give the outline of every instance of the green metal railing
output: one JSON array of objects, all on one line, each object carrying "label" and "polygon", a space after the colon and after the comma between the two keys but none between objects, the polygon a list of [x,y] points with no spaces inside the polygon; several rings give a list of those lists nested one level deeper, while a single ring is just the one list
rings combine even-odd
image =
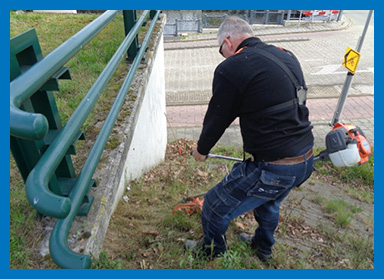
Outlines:
[{"label": "green metal railing", "polygon": [[[161,11],[144,11],[137,21],[135,11],[124,11],[126,37],[109,62],[65,125],[56,135],[29,174],[26,180],[26,192],[28,200],[39,213],[58,219],[50,237],[50,253],[55,263],[63,268],[90,268],[91,260],[89,256],[76,253],[69,248],[67,240],[70,228],[74,219],[78,214],[86,196],[92,185],[92,177],[103,151],[137,69],[143,57],[160,12]],[[41,114],[28,112],[20,109],[23,103],[61,71],[64,65],[109,23],[118,15],[121,11],[107,11],[34,65],[28,70],[13,80],[10,85],[10,131],[12,137],[29,140],[42,140],[48,135],[49,125],[45,116]],[[79,136],[80,129],[87,118],[103,90],[127,52],[127,59],[131,58],[132,49],[135,53],[131,67],[89,155],[79,175],[67,196],[58,194],[52,191],[49,186],[51,180],[69,149]],[[149,15],[152,21],[140,48],[137,47],[137,34]]]}]

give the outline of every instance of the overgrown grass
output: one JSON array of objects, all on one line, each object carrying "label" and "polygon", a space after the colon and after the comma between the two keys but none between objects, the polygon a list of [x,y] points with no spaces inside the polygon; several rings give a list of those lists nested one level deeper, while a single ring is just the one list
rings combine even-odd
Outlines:
[{"label": "overgrown grass", "polygon": [[326,244],[329,244],[325,247],[315,246],[312,255],[317,255],[316,262],[313,262],[313,268],[331,268],[354,269],[372,269],[374,266],[374,239],[372,235],[368,233],[365,237],[348,232],[349,231],[335,233],[334,230],[323,225],[319,225],[318,229],[322,232],[322,236]]},{"label": "overgrown grass", "polygon": [[[367,185],[373,188],[374,182],[374,148],[372,148],[372,155],[369,161],[362,165],[358,165],[351,167],[334,167],[330,161],[317,163],[316,167],[320,174],[331,175],[333,176],[335,181],[340,181],[356,185],[361,184]],[[315,153],[318,154],[321,149],[317,149]]]},{"label": "overgrown grass", "polygon": [[[60,82],[60,91],[55,93],[55,97],[62,122],[64,125],[93,84],[124,38],[124,29],[122,17],[121,15],[116,18],[76,55],[69,61],[67,65],[70,69],[72,80],[68,81],[64,80]],[[96,14],[80,14],[76,15],[66,14],[41,14],[31,13],[17,14],[11,11],[10,16],[10,36],[13,37],[31,28],[35,28],[44,57],[100,15]],[[92,126],[97,119],[99,110],[103,110],[103,104],[108,103],[108,99],[115,93],[105,90],[97,106],[88,118],[83,127],[84,130]]]},{"label": "overgrown grass", "polygon": [[[274,259],[268,264],[260,262],[249,248],[237,240],[238,233],[244,229],[251,232],[257,227],[252,216],[245,215],[231,223],[227,234],[229,242],[228,253],[212,261],[205,261],[193,258],[190,254],[182,252],[182,242],[187,238],[198,240],[202,237],[202,231],[199,215],[188,216],[180,213],[174,215],[171,210],[183,198],[206,191],[215,185],[231,169],[233,162],[210,159],[203,163],[197,163],[189,156],[181,157],[177,156],[172,158],[171,162],[165,163],[141,178],[131,182],[130,189],[126,193],[130,201],[120,203],[112,219],[103,252],[98,259],[94,259],[92,268],[229,268],[233,269],[250,268],[373,268],[373,239],[347,234],[336,233],[323,225],[312,229],[323,242],[314,247],[314,252],[304,254],[294,246],[281,243],[275,246]],[[116,49],[124,34],[121,18],[117,18],[72,60],[68,63],[73,80],[60,82],[61,91],[55,93],[62,121],[66,122]],[[36,249],[41,234],[42,224],[37,215],[25,198],[24,184],[11,157],[10,164],[11,171],[10,224],[11,268],[41,268]],[[12,37],[32,27],[36,28],[44,55],[46,55],[94,19],[98,15],[68,15],[52,14],[48,15],[29,13],[19,15],[11,12],[11,26],[10,33]],[[336,169],[328,163],[317,163],[317,168],[324,179],[334,177],[335,181],[349,184],[348,194],[356,196],[366,202],[373,203],[374,166],[373,157],[367,165],[352,168]],[[92,129],[103,113],[111,107],[110,100],[116,92],[122,71],[120,67],[113,81],[105,91],[97,107],[84,125],[83,130]],[[240,149],[229,147],[218,147],[211,152],[240,158],[244,155]],[[302,220],[290,217],[289,223],[301,225]],[[279,238],[286,238],[289,234],[289,230],[282,229]],[[183,150],[189,152],[193,146],[183,145]],[[342,210],[335,208],[327,214],[332,215]],[[355,209],[345,206],[350,214],[354,214]],[[45,268],[55,268],[55,265],[48,263]],[[112,149],[116,142],[111,141],[110,145]]]},{"label": "overgrown grass", "polygon": [[353,205],[349,204],[344,200],[338,199],[330,199],[330,200],[320,196],[316,196],[313,200],[321,205],[325,212],[331,216],[335,221],[335,225],[342,227],[346,227],[350,224],[351,220],[350,218],[356,213],[358,213],[362,211],[362,209]]},{"label": "overgrown grass", "polygon": [[107,254],[106,252],[102,252],[101,254],[100,252],[99,258],[94,260],[92,263],[92,268],[95,269],[120,269],[122,268],[121,259],[115,260],[110,259]]},{"label": "overgrown grass", "polygon": [[[111,220],[104,246],[104,252],[115,261],[119,260],[123,268],[196,269],[227,269],[312,268],[373,268],[373,238],[356,234],[348,230],[352,216],[360,212],[360,208],[339,200],[326,200],[321,197],[318,202],[323,204],[324,215],[336,220],[330,228],[326,223],[320,223],[314,227],[309,227],[302,218],[291,216],[289,212],[299,205],[301,201],[290,202],[281,214],[284,220],[276,233],[277,242],[271,262],[267,263],[261,262],[247,245],[238,241],[238,234],[243,231],[252,233],[258,227],[252,213],[245,214],[232,221],[227,232],[228,252],[212,261],[194,257],[191,253],[183,250],[184,239],[200,240],[203,235],[199,214],[187,215],[179,212],[174,215],[173,208],[184,198],[208,190],[224,177],[231,169],[233,162],[211,158],[203,163],[197,163],[188,154],[194,144],[187,142],[170,144],[172,157],[168,155],[166,161],[139,179],[131,182],[125,194],[130,198],[128,202],[121,202]],[[225,146],[216,148],[211,152],[234,157],[242,157],[242,150]],[[178,155],[178,146],[184,151],[183,156]],[[312,246],[309,250],[301,250],[303,245]],[[293,237],[295,244],[289,244]],[[343,231],[338,228],[348,228]]]},{"label": "overgrown grass", "polygon": [[[345,191],[347,191],[350,196],[361,201],[373,204],[374,202],[374,148],[372,148],[372,155],[369,161],[362,165],[358,165],[351,167],[334,167],[330,161],[322,162],[317,162],[316,165],[317,174],[321,177],[326,177],[332,183],[343,183]],[[315,153],[316,154],[320,153],[320,149],[317,149]]]},{"label": "overgrown grass", "polygon": [[10,207],[10,267],[22,269],[29,268],[33,268],[37,266],[36,262],[34,262],[34,250],[40,239],[40,228],[41,226],[36,213],[25,197],[24,183],[16,168],[13,158],[10,159],[11,164]]},{"label": "overgrown grass", "polygon": [[[62,124],[66,123],[117,49],[124,38],[124,28],[122,14],[118,16],[64,66],[69,67],[72,80],[60,80],[60,91],[54,93]],[[18,172],[15,162],[11,155],[10,164],[11,171],[10,180],[11,193],[10,200],[11,224],[10,228],[11,244],[11,268],[27,268],[34,267],[39,263],[34,263],[31,256],[40,236],[36,232],[36,228],[41,226],[41,221],[37,220],[37,215],[26,199],[25,195],[24,184]],[[10,38],[18,35],[32,28],[36,29],[43,56],[47,56],[52,51],[95,19],[100,14],[49,14],[27,13],[18,14],[10,11]],[[78,172],[86,158],[89,151],[88,143],[94,141],[99,130],[96,125],[99,121],[103,121],[108,113],[129,67],[123,58],[120,65],[100,97],[95,107],[87,119],[82,128],[89,142],[79,141],[76,146],[77,154],[73,159],[76,171]],[[111,136],[107,146],[110,150],[116,147],[116,138]],[[121,112],[126,117],[130,114],[129,110]]]}]

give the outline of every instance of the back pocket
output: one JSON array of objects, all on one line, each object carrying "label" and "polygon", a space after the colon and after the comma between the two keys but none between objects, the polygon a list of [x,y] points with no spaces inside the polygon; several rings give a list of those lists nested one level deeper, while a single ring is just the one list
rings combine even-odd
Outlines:
[{"label": "back pocket", "polygon": [[278,197],[288,189],[292,187],[295,181],[296,177],[294,176],[285,176],[279,175],[263,170],[262,170],[260,178],[256,185],[248,191],[247,196],[254,196],[265,199],[270,200],[275,199]]}]

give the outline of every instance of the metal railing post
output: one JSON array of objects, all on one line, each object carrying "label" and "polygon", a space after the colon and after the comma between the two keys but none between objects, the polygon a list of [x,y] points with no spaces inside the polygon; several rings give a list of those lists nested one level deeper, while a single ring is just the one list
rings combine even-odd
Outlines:
[{"label": "metal railing post", "polygon": [[343,11],[344,10],[340,10],[337,18],[337,21],[340,21],[342,17]]},{"label": "metal railing post", "polygon": [[[60,91],[59,86],[58,79],[71,79],[68,68],[64,67],[41,88],[25,101],[21,107],[24,111],[31,113],[41,113],[46,117],[49,125],[49,131],[46,137],[41,140],[27,140],[11,136],[10,141],[11,152],[25,183],[29,175],[41,158],[45,151],[50,145],[52,141],[62,128],[61,120],[54,96],[53,91]],[[37,35],[35,29],[31,29],[11,39],[10,43],[11,53],[11,81],[21,75],[29,68],[38,62],[44,59],[41,50]],[[70,155],[75,153],[74,143],[79,139],[84,139],[82,131],[80,131],[77,138],[69,148],[49,182],[49,187],[52,192],[57,195],[64,196],[71,190],[72,183],[76,176],[71,157]]]},{"label": "metal railing post", "polygon": [[32,68],[15,79],[10,84],[10,134],[16,137],[33,140],[44,138],[48,131],[48,121],[42,114],[25,112],[20,109],[21,105],[46,83],[57,72],[87,43],[100,32],[102,28],[108,24],[120,11],[107,11],[87,26],[56,49],[47,55],[44,59],[33,65]]},{"label": "metal railing post", "polygon": [[292,10],[288,10],[287,15],[287,19],[285,20],[289,21],[291,18],[291,14]]},{"label": "metal railing post", "polygon": [[[51,81],[48,87],[45,82],[60,78],[65,72],[61,67],[82,48],[112,20],[121,11],[107,11],[61,45],[44,58],[37,53],[38,61],[22,74],[16,72],[21,69],[11,70],[10,114],[11,118],[11,136],[23,139],[38,140],[38,148],[42,145],[41,153],[31,165],[31,170],[23,171],[25,179],[25,190],[29,202],[38,212],[58,219],[50,237],[50,254],[55,263],[63,268],[90,268],[91,260],[89,256],[76,253],[69,248],[67,239],[70,228],[76,215],[82,214],[86,211],[84,202],[89,209],[92,199],[87,195],[94,182],[92,178],[125,98],[134,76],[142,60],[159,15],[161,11],[152,11],[151,15],[153,19],[142,43],[143,47],[138,50],[135,41],[141,28],[150,14],[150,10],[142,12],[141,17],[136,21],[136,11],[125,11],[125,19],[130,18],[135,23],[126,29],[127,35],[104,69],[64,126],[59,123],[54,123],[49,113],[55,114],[37,104],[39,112],[43,111],[48,117],[34,112],[33,102],[29,98],[37,96],[41,97],[40,91],[53,87]],[[79,136],[79,132],[84,123],[124,56],[132,45],[136,47],[136,53],[129,71],[91,151],[78,177],[72,177],[71,170],[62,169],[62,162],[72,153],[68,153]],[[65,183],[66,193],[59,193],[52,190],[51,184],[56,172],[66,177],[71,176]],[[37,119],[49,122],[49,136],[45,137],[48,132],[48,123],[41,128],[30,127],[31,123],[36,123]],[[11,62],[19,62],[11,52]],[[29,147],[18,150],[21,156]],[[51,128],[57,128],[53,135]],[[22,111],[28,107],[29,111]]]},{"label": "metal railing post", "polygon": [[149,17],[151,20],[154,19],[157,13],[157,11],[155,10],[151,10],[150,12],[150,16]]},{"label": "metal railing post", "polygon": [[250,10],[250,24],[252,25],[254,21],[254,10]]},{"label": "metal railing post", "polygon": [[284,18],[284,10],[282,10],[280,15],[281,15],[280,21],[279,24],[283,24]]},{"label": "metal railing post", "polygon": [[[88,256],[75,253],[69,249],[67,238],[69,233],[70,225],[75,217],[78,206],[81,200],[82,195],[81,193],[85,191],[86,184],[92,176],[93,173],[99,161],[112,129],[131,84],[135,73],[143,57],[156,22],[156,20],[161,11],[157,11],[142,44],[137,56],[135,58],[123,84],[118,94],[107,118],[97,138],[80,175],[75,186],[75,190],[71,196],[71,200],[75,200],[73,208],[66,219],[58,220],[51,234],[50,249],[52,257],[62,266],[69,268],[84,268],[85,265],[90,265],[90,260]],[[124,49],[127,42],[129,42],[129,38],[127,38],[120,47]]]},{"label": "metal railing post", "polygon": [[266,24],[267,26],[269,19],[269,15],[270,11],[268,10],[266,10],[265,13],[265,20],[264,24]]},{"label": "metal railing post", "polygon": [[[124,24],[125,32],[125,36],[127,36],[137,21],[137,17],[136,10],[124,10],[123,12]],[[129,61],[133,61],[133,60],[137,54],[139,47],[138,39],[138,35],[136,35],[132,44],[129,48],[127,54],[126,60]]]}]

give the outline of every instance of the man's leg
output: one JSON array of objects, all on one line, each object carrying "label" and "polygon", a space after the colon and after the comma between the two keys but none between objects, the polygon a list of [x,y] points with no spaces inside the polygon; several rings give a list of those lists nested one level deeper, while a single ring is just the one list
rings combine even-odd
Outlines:
[{"label": "man's leg", "polygon": [[210,252],[212,244],[215,245],[213,251],[215,256],[226,251],[226,238],[225,233],[227,230],[231,220],[243,213],[248,211],[266,202],[266,200],[247,195],[248,190],[254,187],[254,184],[259,180],[260,172],[256,165],[249,161],[235,165],[230,174],[226,176],[223,180],[209,191],[207,193],[204,199],[204,203],[202,213],[202,223],[204,234],[204,238],[202,243],[203,247],[207,246],[207,252]]},{"label": "man's leg", "polygon": [[[312,172],[313,168],[313,157],[312,157],[305,160],[305,162],[295,165],[281,166],[268,165],[265,169],[272,173],[292,174],[295,179],[293,184],[286,184],[286,190],[278,194],[275,199],[273,199],[255,208],[254,213],[255,218],[259,225],[255,232],[255,234],[252,239],[245,234],[239,237],[247,241],[251,240],[251,246],[256,249],[260,259],[268,259],[272,253],[272,247],[275,243],[274,234],[279,222],[279,218],[280,204],[288,195],[293,188],[298,186],[308,179]],[[262,186],[266,189],[273,184],[272,182],[277,181],[273,176],[270,177],[271,183],[267,183],[268,178],[265,181],[266,185]]]},{"label": "man's leg", "polygon": [[276,200],[270,201],[254,209],[254,216],[259,225],[251,242],[252,247],[256,249],[260,253],[268,257],[272,254],[272,247],[275,243],[274,234],[279,222],[279,218],[280,204],[283,199],[288,195],[291,189],[289,189],[280,197]]}]

